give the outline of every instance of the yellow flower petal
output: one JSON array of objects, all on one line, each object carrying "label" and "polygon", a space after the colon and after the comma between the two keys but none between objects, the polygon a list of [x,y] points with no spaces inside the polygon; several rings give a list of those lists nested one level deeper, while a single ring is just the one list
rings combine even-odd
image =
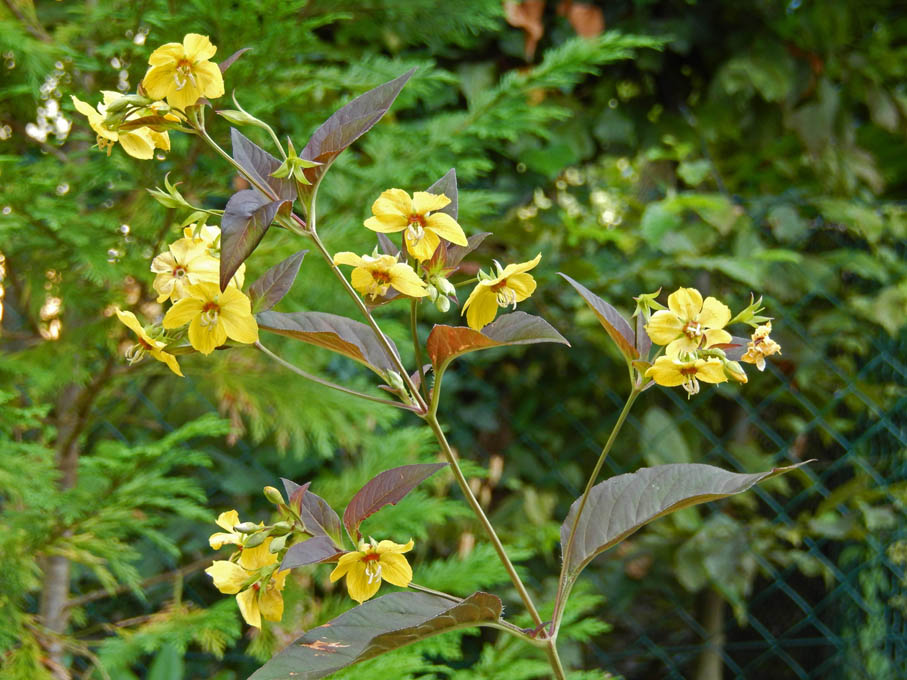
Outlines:
[{"label": "yellow flower petal", "polygon": [[390,553],[404,553],[410,551],[414,547],[414,543],[411,538],[406,544],[398,544],[389,540],[383,540],[378,543],[376,550],[379,554]]},{"label": "yellow flower petal", "polygon": [[190,322],[200,314],[204,304],[203,300],[196,298],[184,298],[173,305],[165,315],[162,323],[165,329],[174,329],[179,328]]},{"label": "yellow flower petal", "polygon": [[[149,58],[149,64],[153,66],[157,66],[170,63],[176,63],[184,56],[185,52],[184,46],[180,43],[175,42],[171,42],[163,45],[154,50]],[[158,99],[163,97],[152,97]]]},{"label": "yellow flower petal", "polygon": [[527,273],[519,273],[507,277],[507,287],[515,293],[517,302],[523,301],[532,295],[536,288],[536,282],[533,276]]},{"label": "yellow flower petal", "polygon": [[335,582],[347,574],[353,565],[357,563],[364,556],[363,552],[354,551],[346,553],[339,558],[337,565],[330,574],[330,578],[331,582]]},{"label": "yellow flower petal", "polygon": [[377,200],[373,203],[372,209],[373,215],[395,214],[400,215],[408,219],[409,215],[413,213],[413,203],[408,193],[402,189],[394,188],[383,192]]},{"label": "yellow flower petal", "polygon": [[236,599],[242,616],[248,625],[258,628],[261,628],[261,614],[258,599],[258,591],[253,588],[248,588],[237,595]]},{"label": "yellow flower petal", "polygon": [[196,65],[193,69],[198,80],[200,90],[202,95],[210,99],[218,98],[223,96],[225,92],[224,83],[222,75],[218,65],[212,62],[203,62]]},{"label": "yellow flower petal", "polygon": [[232,510],[221,513],[215,521],[217,525],[227,531],[232,531],[235,526],[240,523],[238,512],[234,509]]},{"label": "yellow flower petal", "polygon": [[151,349],[150,352],[153,358],[166,364],[170,369],[174,373],[180,377],[184,377],[181,371],[178,361],[175,356],[167,352],[161,350]]},{"label": "yellow flower petal", "polygon": [[659,345],[666,345],[674,340],[682,333],[684,325],[684,321],[673,312],[668,310],[661,310],[655,312],[650,318],[648,323],[645,328],[652,342]]},{"label": "yellow flower petal", "polygon": [[489,287],[485,286],[480,283],[473,291],[463,308],[463,312],[467,317],[467,323],[470,328],[480,331],[483,327],[493,321],[497,313],[498,306],[497,302],[496,295]]},{"label": "yellow flower petal", "polygon": [[733,339],[730,333],[722,329],[713,329],[705,332],[704,337],[703,348],[707,348],[718,345],[731,343]]},{"label": "yellow flower petal", "polygon": [[154,144],[150,136],[150,131],[146,128],[140,128],[133,131],[119,133],[118,140],[124,151],[129,155],[135,158],[143,160],[148,160],[154,158]]},{"label": "yellow flower petal", "polygon": [[217,49],[211,42],[208,36],[204,36],[196,33],[189,33],[184,36],[182,45],[186,58],[194,62],[207,60],[214,56]]},{"label": "yellow flower petal", "polygon": [[420,261],[425,261],[431,258],[440,243],[440,237],[430,230],[425,229],[422,237],[417,241],[411,238],[409,231],[405,232],[405,238],[407,249],[413,257]]},{"label": "yellow flower petal", "polygon": [[380,559],[381,569],[381,578],[391,584],[400,587],[407,587],[412,580],[413,575],[411,567],[405,557],[400,554],[391,552],[382,554]]},{"label": "yellow flower petal", "polygon": [[444,194],[435,194],[418,191],[413,193],[412,202],[412,212],[416,214],[423,215],[440,210],[450,204],[451,200]]},{"label": "yellow flower petal", "polygon": [[422,280],[409,264],[400,263],[391,267],[389,271],[391,278],[391,283],[392,287],[401,293],[413,297],[422,297],[428,295],[426,284]]},{"label": "yellow flower petal", "polygon": [[274,621],[281,621],[284,608],[284,602],[281,592],[270,583],[261,594],[259,602],[259,607],[261,615],[265,620]]},{"label": "yellow flower petal", "polygon": [[117,308],[115,312],[119,320],[138,336],[143,339],[147,336],[142,326],[134,314],[134,313],[127,311],[123,311]]},{"label": "yellow flower petal", "polygon": [[216,560],[205,571],[208,575],[212,577],[214,585],[219,591],[225,594],[237,594],[240,590],[250,578],[250,574],[238,564],[223,560]]},{"label": "yellow flower petal", "polygon": [[406,217],[402,215],[381,215],[371,217],[364,221],[364,226],[373,231],[380,233],[395,233],[404,230],[408,225],[408,221]]},{"label": "yellow flower petal", "polygon": [[352,252],[346,251],[335,253],[333,260],[334,264],[339,265],[347,265],[359,267],[363,265],[363,259],[359,256]]},{"label": "yellow flower petal", "polygon": [[[146,73],[142,81],[142,85],[149,97],[153,99],[163,99],[167,96],[174,81],[174,77],[176,73],[176,60],[171,61],[163,61],[158,65],[153,65]],[[152,54],[152,60],[157,53],[161,47]]]},{"label": "yellow flower petal", "polygon": [[226,342],[227,334],[223,324],[219,323],[212,325],[206,326],[202,324],[201,314],[193,318],[189,326],[188,334],[188,338],[192,347],[203,354],[207,355]]},{"label": "yellow flower petal", "polygon": [[360,604],[374,596],[379,590],[381,582],[381,578],[374,578],[369,583],[369,578],[365,570],[365,566],[361,562],[347,573],[346,580],[348,593],[352,599],[360,603]]},{"label": "yellow flower petal", "polygon": [[701,360],[697,360],[696,365],[696,373],[695,377],[699,380],[709,383],[722,383],[727,381],[727,378],[722,361],[716,358],[711,358],[706,361]]},{"label": "yellow flower petal", "polygon": [[539,263],[541,259],[541,252],[536,257],[529,261],[521,263],[507,265],[504,269],[499,279],[504,279],[530,270],[536,267]]},{"label": "yellow flower petal", "polygon": [[690,320],[695,318],[701,310],[703,302],[701,295],[695,288],[680,288],[668,297],[668,308],[683,320]]},{"label": "yellow flower petal", "polygon": [[457,222],[449,215],[440,212],[430,215],[426,220],[426,229],[433,232],[442,238],[452,243],[463,246],[468,246],[468,241],[463,230]]},{"label": "yellow flower petal", "polygon": [[663,386],[674,387],[683,384],[685,380],[685,376],[680,372],[685,363],[666,356],[658,357],[655,362],[646,372],[644,377],[652,379],[656,383]]},{"label": "yellow flower petal", "polygon": [[729,307],[712,296],[706,298],[698,315],[698,321],[705,327],[712,329],[722,329],[730,321],[731,313]]},{"label": "yellow flower petal", "polygon": [[244,548],[240,554],[239,565],[243,568],[249,571],[256,571],[264,567],[272,565],[277,562],[277,555],[269,551],[269,547],[272,539],[269,537],[261,544],[252,548]]}]

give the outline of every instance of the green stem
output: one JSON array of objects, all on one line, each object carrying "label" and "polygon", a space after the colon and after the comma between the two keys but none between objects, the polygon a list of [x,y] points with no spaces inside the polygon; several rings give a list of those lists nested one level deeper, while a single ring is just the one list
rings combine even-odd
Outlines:
[{"label": "green stem", "polygon": [[543,622],[528,592],[523,584],[502,543],[485,513],[469,486],[468,482],[461,469],[457,457],[446,438],[434,412],[429,412],[424,417],[435,436],[462,492],[471,508],[483,527],[497,554],[534,622],[538,626],[542,626]]},{"label": "green stem", "polygon": [[421,345],[418,335],[418,309],[419,301],[414,298],[411,302],[411,328],[414,352],[417,368],[419,380],[419,385],[423,398],[427,400],[428,396],[427,387],[425,383],[425,376],[423,368],[424,362]]},{"label": "green stem", "polygon": [[296,374],[308,380],[337,391],[369,401],[402,409],[411,411],[416,410],[412,406],[370,395],[354,390],[332,382],[309,373],[288,362],[272,352],[259,342],[255,342],[254,346],[282,366]]},{"label": "green stem", "polygon": [[553,616],[552,635],[556,635],[564,611],[569,590],[567,570],[568,558],[572,550],[578,525],[591,491],[606,459],[636,399],[641,391],[634,387],[631,392],[601,452],[597,462],[590,476],[580,500],[563,554],[564,559]]}]

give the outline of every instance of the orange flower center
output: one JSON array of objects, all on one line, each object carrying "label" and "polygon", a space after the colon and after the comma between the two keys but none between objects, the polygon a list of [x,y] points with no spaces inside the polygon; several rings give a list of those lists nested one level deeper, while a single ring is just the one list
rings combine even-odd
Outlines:
[{"label": "orange flower center", "polygon": [[373,280],[377,283],[381,285],[389,285],[391,282],[391,275],[386,271],[377,270],[373,270],[372,273]]},{"label": "orange flower center", "polygon": [[201,324],[209,330],[214,330],[218,323],[219,319],[220,307],[215,301],[207,301],[204,305],[201,311]]},{"label": "orange flower center", "polygon": [[684,327],[682,332],[691,340],[695,340],[703,336],[704,331],[700,322],[688,321]]},{"label": "orange flower center", "polygon": [[698,369],[694,364],[693,366],[685,366],[680,369],[681,375],[688,376],[696,376]]},{"label": "orange flower center", "polygon": [[187,274],[187,272],[183,266],[177,266],[173,269],[172,274],[176,279],[183,279]]},{"label": "orange flower center", "polygon": [[426,220],[424,216],[420,214],[413,213],[409,215],[408,220],[410,225],[418,225],[421,227],[426,227]]}]

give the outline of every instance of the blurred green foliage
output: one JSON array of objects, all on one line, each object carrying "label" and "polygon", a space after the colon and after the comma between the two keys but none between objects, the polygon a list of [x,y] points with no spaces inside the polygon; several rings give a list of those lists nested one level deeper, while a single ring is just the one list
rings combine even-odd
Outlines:
[{"label": "blurred green foliage", "polygon": [[[889,601],[901,586],[905,561],[884,551],[904,538],[907,243],[904,70],[907,23],[893,4],[626,1],[600,4],[607,32],[585,40],[550,1],[539,19],[544,35],[527,63],[523,31],[508,25],[500,1],[97,2],[7,1],[0,6],[0,239],[3,315],[0,330],[0,555],[0,678],[63,677],[47,650],[82,677],[242,678],[295,633],[336,615],[350,604],[328,581],[326,567],[294,572],[283,625],[245,636],[232,598],[220,597],[202,574],[215,515],[229,507],[258,522],[269,511],[259,489],[282,476],[304,481],[338,508],[379,468],[434,459],[429,437],[396,414],[375,407],[363,417],[359,403],[277,373],[243,350],[184,360],[185,381],[150,362],[128,370],[120,355],[128,334],[111,318],[113,305],[155,315],[148,262],[175,234],[183,215],[163,209],[146,194],[168,173],[189,201],[220,209],[235,187],[232,171],[193,139],[173,134],[173,151],[156,162],[137,162],[116,149],[109,158],[91,148],[95,136],[69,103],[70,93],[95,104],[102,89],[134,90],[153,47],[193,31],[210,35],[221,59],[242,47],[254,48],[227,71],[227,92],[300,148],[326,115],[353,97],[415,66],[419,70],[384,121],[338,160],[321,190],[322,233],[331,249],[372,248],[361,222],[381,189],[424,189],[453,166],[461,183],[460,215],[467,232],[494,231],[480,265],[543,253],[538,292],[526,308],[543,315],[570,338],[574,349],[537,348],[470,358],[448,375],[443,413],[484,502],[536,593],[551,594],[559,563],[557,526],[592,463],[623,399],[625,374],[598,323],[554,273],[564,271],[629,313],[637,293],[692,284],[739,307],[762,293],[785,353],[766,374],[702,394],[689,404],[668,392],[649,391],[610,459],[612,473],[661,462],[705,461],[744,471],[817,457],[801,478],[775,480],[761,493],[674,515],[598,561],[569,609],[563,658],[573,668],[605,668],[632,677],[717,679],[701,651],[704,635],[725,631],[729,643],[719,664],[743,677],[899,678],[907,672],[904,646],[889,643],[904,614]],[[449,484],[440,477],[367,521],[391,539],[415,538],[417,581],[461,593],[507,582]],[[341,677],[545,677],[547,665],[507,638],[469,632],[430,640],[348,670]],[[313,257],[281,308],[351,311]],[[328,353],[286,343],[279,351],[300,366],[367,390],[366,376]],[[61,556],[70,562],[64,637],[44,628],[48,564]],[[250,280],[300,246],[274,229],[249,262]],[[819,651],[781,648],[793,617],[829,640]],[[404,339],[403,321],[390,307],[380,310],[392,332]],[[795,591],[808,607],[778,602],[778,582]],[[761,658],[733,642],[765,640]],[[215,119],[212,133],[225,144],[229,126]],[[727,601],[738,622],[721,618]]]}]

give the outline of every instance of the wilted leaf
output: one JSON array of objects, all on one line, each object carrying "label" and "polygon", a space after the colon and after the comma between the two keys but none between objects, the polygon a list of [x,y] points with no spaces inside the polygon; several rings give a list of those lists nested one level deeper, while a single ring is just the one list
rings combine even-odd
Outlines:
[{"label": "wilted leaf", "polygon": [[285,179],[272,177],[271,174],[280,167],[281,162],[276,158],[254,143],[233,127],[231,129],[231,140],[234,160],[262,187],[270,190],[269,197],[273,200],[285,200],[292,203],[296,198],[296,189],[295,182]]},{"label": "wilted leaf", "polygon": [[542,20],[545,7],[545,0],[524,0],[520,2],[508,0],[504,3],[506,20],[512,26],[523,29],[525,36],[524,53],[527,61],[531,60],[534,55],[537,45],[544,33],[544,27]]},{"label": "wilted leaf", "polygon": [[[367,325],[342,316],[320,312],[306,312],[282,313],[267,311],[255,315],[260,329],[294,338],[298,340],[334,351],[356,360],[380,375],[387,370],[394,370],[396,365],[376,337],[373,330]],[[395,353],[396,349],[390,340]]]},{"label": "wilted leaf", "polygon": [[352,538],[358,539],[359,534],[358,529],[362,521],[387,505],[395,505],[416,486],[440,469],[447,466],[446,462],[432,464],[417,464],[398,467],[384,471],[365,484],[350,501],[343,515],[343,522]]},{"label": "wilted leaf", "polygon": [[332,538],[336,545],[342,545],[342,534],[340,518],[330,505],[322,498],[308,489],[310,482],[301,486],[285,478],[281,478],[291,506],[300,514],[301,518],[307,529],[316,536],[321,535]]},{"label": "wilted leaf", "polygon": [[478,592],[459,602],[426,593],[397,592],[374,599],[352,609],[326,624],[308,632],[275,656],[251,676],[248,680],[316,680],[356,663],[441,633],[495,622],[500,618],[502,607],[500,599],[490,594]]},{"label": "wilted leaf", "polygon": [[640,355],[635,346],[635,335],[629,324],[619,312],[611,305],[565,274],[559,273],[565,280],[571,284],[593,311],[603,327],[627,360],[631,361]]},{"label": "wilted leaf", "polygon": [[288,549],[280,566],[281,570],[334,560],[341,552],[331,538],[327,536],[314,536],[309,539],[293,545]]},{"label": "wilted leaf", "polygon": [[293,285],[304,257],[308,251],[300,251],[267,270],[264,274],[249,287],[249,295],[255,312],[266,311],[270,309],[284,297]]},{"label": "wilted leaf", "polygon": [[451,360],[468,352],[502,346],[555,342],[569,346],[569,342],[564,338],[544,319],[522,312],[514,312],[500,317],[481,331],[476,331],[470,328],[441,325],[434,326],[427,340],[427,352],[437,374],[442,371]]},{"label": "wilted leaf", "polygon": [[620,542],[653,520],[678,510],[743,492],[759,482],[795,469],[804,463],[759,473],[747,474],[732,473],[716,467],[702,464],[672,464],[640,469],[635,472],[616,476],[593,487],[578,523],[575,537],[568,554],[566,545],[578,511],[579,499],[574,502],[561,528],[561,545],[564,552],[563,567],[567,582],[572,582],[583,568],[596,556]]},{"label": "wilted leaf", "polygon": [[314,192],[321,179],[338,155],[369,130],[384,116],[406,83],[412,76],[416,69],[410,71],[361,95],[337,111],[315,131],[299,156],[305,159],[319,162],[321,165],[305,170],[305,175],[312,184],[304,189],[309,196]]},{"label": "wilted leaf", "polygon": [[279,210],[289,206],[291,202],[283,200],[272,201],[257,191],[246,189],[236,193],[228,201],[221,220],[221,238],[220,283],[221,290],[225,290],[239,267],[257,247]]}]

